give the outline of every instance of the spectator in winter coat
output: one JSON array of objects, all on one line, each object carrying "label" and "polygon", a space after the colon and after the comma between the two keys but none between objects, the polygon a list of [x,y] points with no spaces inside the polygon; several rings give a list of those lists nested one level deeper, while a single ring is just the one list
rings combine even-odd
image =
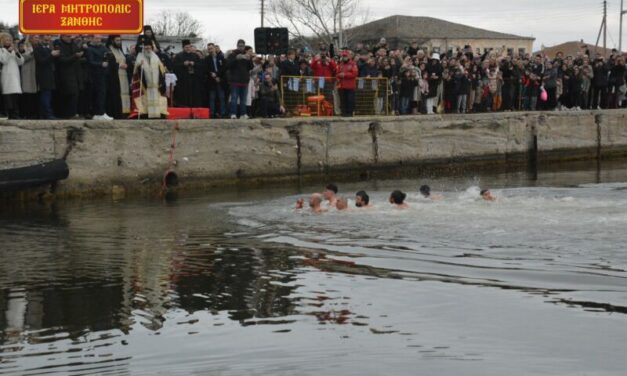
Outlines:
[{"label": "spectator in winter coat", "polygon": [[413,96],[414,90],[418,85],[418,82],[415,75],[415,71],[411,70],[405,70],[401,79],[400,88],[399,92],[401,104],[400,105],[400,114],[404,115],[409,114],[410,106],[410,102]]},{"label": "spectator in winter coat", "polygon": [[253,55],[252,48],[246,46],[244,40],[240,39],[237,44],[237,49],[230,54],[227,59],[226,67],[229,76],[231,92],[231,119],[237,118],[238,108],[238,99],[239,101],[239,113],[242,118],[247,119],[246,105],[247,91],[250,79],[250,71],[253,67],[252,59]]},{"label": "spectator in winter coat", "polygon": [[263,81],[260,84],[259,90],[260,110],[261,117],[275,117],[285,112],[285,109],[281,106],[279,92],[277,84],[273,81],[271,73],[265,72]]},{"label": "spectator in winter coat", "polygon": [[438,87],[442,81],[443,66],[440,63],[440,58],[439,54],[435,53],[432,56],[432,58],[427,66],[427,72],[429,72],[429,93],[427,99],[426,110],[427,108],[427,114],[434,114],[433,110],[437,105]]},{"label": "spectator in winter coat", "polygon": [[[207,49],[208,53],[206,57],[206,64],[208,72],[208,85],[209,105],[212,117],[218,117],[219,114],[224,118],[227,114],[225,96],[224,90],[222,84],[224,77],[224,70],[225,62],[224,55],[218,51],[216,47],[213,43],[209,43]],[[219,107],[220,111],[218,115],[216,104],[216,98],[219,102]]]},{"label": "spectator in winter coat", "polygon": [[468,76],[468,74],[461,69],[458,69],[455,74],[454,78],[455,84],[455,92],[456,96],[455,111],[457,113],[466,113],[468,94],[470,90],[470,82]]},{"label": "spectator in winter coat", "polygon": [[70,35],[62,35],[57,45],[60,52],[58,59],[57,70],[57,92],[61,97],[61,103],[65,104],[63,116],[69,118],[78,118],[77,112],[78,110],[78,100],[79,94],[82,84],[81,76],[82,72],[81,63],[81,59],[84,54],[80,46],[74,43]]},{"label": "spectator in winter coat", "polygon": [[55,60],[60,54],[60,50],[53,50],[51,43],[51,37],[47,35],[42,36],[39,44],[34,49],[34,56],[36,64],[36,79],[39,90],[39,114],[41,119],[55,119],[53,113],[51,104],[52,96],[52,91],[55,90]]},{"label": "spectator in winter coat", "polygon": [[15,119],[19,118],[19,109],[18,96],[22,93],[19,67],[24,63],[24,58],[14,46],[12,36],[7,33],[0,33],[0,63],[3,65],[0,79],[2,88],[2,94],[5,110],[10,119]]},{"label": "spectator in winter coat", "polygon": [[543,83],[544,87],[547,92],[548,99],[545,104],[545,110],[554,110],[557,105],[557,98],[556,93],[557,89],[558,69],[550,62],[548,62],[545,71],[543,78]]},{"label": "spectator in winter coat", "polygon": [[296,51],[292,49],[288,51],[287,58],[279,64],[280,76],[299,76],[300,74],[299,64],[296,58]]},{"label": "spectator in winter coat", "polygon": [[327,52],[323,52],[320,54],[315,56],[311,64],[311,68],[314,76],[317,77],[323,77],[330,78],[334,76],[337,69],[337,65],[335,61],[329,57]]},{"label": "spectator in winter coat", "polygon": [[342,112],[342,116],[349,117],[353,116],[355,101],[356,78],[358,74],[357,64],[352,60],[350,51],[344,50],[341,55],[341,61],[337,69],[336,75],[337,79],[337,85],[340,97]]},{"label": "spectator in winter coat", "polygon": [[593,63],[592,95],[591,107],[596,109],[607,108],[608,84],[609,69],[602,56],[598,55],[596,59]]},{"label": "spectator in winter coat", "polygon": [[22,94],[20,97],[20,115],[25,118],[32,119],[38,118],[37,94],[36,71],[36,63],[34,57],[34,49],[39,42],[39,35],[32,35],[27,37],[18,49],[24,58],[24,63],[20,69]]},{"label": "spectator in winter coat", "polygon": [[610,73],[609,80],[610,85],[609,90],[612,94],[610,106],[612,108],[618,108],[620,105],[621,98],[625,94],[620,90],[624,90],[623,86],[625,85],[625,74],[626,70],[625,65],[625,61],[623,57],[618,57],[620,58],[615,58],[614,63],[611,67]]},{"label": "spectator in winter coat", "polygon": [[91,43],[87,50],[87,60],[89,68],[89,73],[91,85],[91,96],[92,102],[91,107],[94,116],[94,120],[113,120],[113,118],[108,116],[105,112],[106,96],[106,76],[107,72],[109,51],[102,42],[101,37],[97,35],[92,38]]}]

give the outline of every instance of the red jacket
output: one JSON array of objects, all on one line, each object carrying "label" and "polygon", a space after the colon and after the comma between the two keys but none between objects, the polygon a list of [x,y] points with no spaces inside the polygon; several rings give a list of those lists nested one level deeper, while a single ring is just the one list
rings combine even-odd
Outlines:
[{"label": "red jacket", "polygon": [[[352,59],[347,62],[341,62],[337,68],[336,73],[337,81],[337,85],[338,89],[344,89],[355,90],[356,86],[356,81],[355,79],[358,75],[358,69],[357,65]],[[344,73],[344,78],[340,77],[340,73]]]},{"label": "red jacket", "polygon": [[330,78],[334,76],[337,69],[337,65],[333,59],[327,59],[327,64],[323,64],[320,59],[314,59],[311,64],[311,68],[315,77],[323,77]]}]

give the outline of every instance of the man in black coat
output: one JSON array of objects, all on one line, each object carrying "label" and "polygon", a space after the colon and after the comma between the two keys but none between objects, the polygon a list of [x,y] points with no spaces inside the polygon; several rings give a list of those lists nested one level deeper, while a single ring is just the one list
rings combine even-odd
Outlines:
[{"label": "man in black coat", "polygon": [[222,84],[224,76],[224,66],[225,62],[224,55],[216,50],[214,43],[209,43],[207,47],[208,53],[206,58],[206,63],[208,74],[208,83],[209,105],[212,117],[218,117],[218,112],[216,106],[216,97],[219,101],[220,116],[224,117],[227,115],[224,90]]},{"label": "man in black coat", "polygon": [[294,49],[290,49],[287,54],[287,59],[281,62],[280,62],[279,66],[280,76],[300,76],[300,69],[298,61],[296,59],[296,52]]},{"label": "man in black coat", "polygon": [[600,108],[607,109],[608,99],[608,84],[609,68],[605,61],[603,56],[597,54],[597,57],[593,64],[592,94],[591,108],[595,109]]},{"label": "man in black coat", "polygon": [[246,110],[246,101],[250,76],[250,71],[253,67],[252,59],[254,55],[251,47],[245,45],[245,41],[240,39],[237,44],[237,49],[231,52],[227,59],[226,66],[229,78],[231,93],[230,101],[231,113],[231,119],[237,118],[238,108],[238,100],[239,102],[239,113],[242,118],[247,119],[248,117]]},{"label": "man in black coat", "polygon": [[106,93],[106,78],[110,52],[103,44],[100,36],[96,35],[92,39],[91,43],[87,50],[87,60],[89,69],[89,73],[91,85],[91,107],[94,120],[114,120],[105,113]]},{"label": "man in black coat", "polygon": [[34,57],[36,65],[36,80],[39,91],[40,117],[43,119],[47,119],[51,120],[55,118],[53,114],[51,103],[52,97],[52,91],[55,90],[55,59],[60,55],[60,51],[51,49],[51,35],[43,35],[41,41],[34,49]]},{"label": "man in black coat", "polygon": [[199,70],[200,57],[192,50],[194,50],[190,40],[183,40],[183,51],[177,54],[174,60],[174,71],[177,77],[177,80],[174,93],[174,107],[200,107],[202,104],[202,86],[205,82],[204,78]]},{"label": "man in black coat", "polygon": [[77,118],[78,97],[81,87],[81,79],[80,75],[82,74],[81,61],[84,53],[81,47],[74,43],[71,35],[62,35],[58,44],[59,54],[57,67],[58,71],[57,89],[60,95],[63,96],[64,110],[64,116],[68,118]]}]

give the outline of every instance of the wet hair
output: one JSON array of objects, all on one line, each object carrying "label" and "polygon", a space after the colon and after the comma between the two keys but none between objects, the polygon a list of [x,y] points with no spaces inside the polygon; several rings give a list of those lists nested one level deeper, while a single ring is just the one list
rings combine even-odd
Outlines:
[{"label": "wet hair", "polygon": [[422,185],[419,190],[421,194],[425,197],[429,197],[431,193],[431,188],[427,185]]},{"label": "wet hair", "polygon": [[348,208],[348,199],[344,197],[339,197],[336,204],[336,207],[341,204],[345,207],[343,208],[346,209]]},{"label": "wet hair", "polygon": [[392,192],[390,196],[392,200],[395,204],[399,205],[403,204],[404,201],[406,197],[406,194],[399,190],[396,190]]},{"label": "wet hair", "polygon": [[326,189],[332,191],[336,194],[338,193],[338,189],[337,185],[333,184],[328,184],[326,187]]},{"label": "wet hair", "polygon": [[356,193],[356,196],[360,197],[366,206],[367,205],[369,204],[369,195],[364,191],[360,191]]},{"label": "wet hair", "polygon": [[486,193],[489,192],[489,189],[483,189],[480,191],[480,195],[482,196]]}]

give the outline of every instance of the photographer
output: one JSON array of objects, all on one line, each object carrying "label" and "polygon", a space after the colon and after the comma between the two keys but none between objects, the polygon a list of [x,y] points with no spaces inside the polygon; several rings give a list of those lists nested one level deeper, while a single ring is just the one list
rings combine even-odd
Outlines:
[{"label": "photographer", "polygon": [[87,47],[87,59],[89,70],[89,74],[91,85],[91,94],[93,117],[94,120],[114,120],[105,113],[106,93],[106,81],[109,56],[111,53],[102,43],[101,36],[97,35],[92,38],[91,44]]},{"label": "photographer", "polygon": [[331,59],[326,51],[322,51],[321,53],[315,56],[311,64],[311,67],[314,77],[319,77],[332,78],[337,70],[337,65],[335,61]]},{"label": "photographer", "polygon": [[245,40],[239,39],[237,45],[237,49],[232,51],[228,56],[226,64],[226,68],[230,82],[231,95],[230,96],[231,119],[236,119],[238,112],[238,99],[239,101],[239,115],[244,119],[248,119],[246,108],[246,102],[248,87],[250,79],[250,71],[253,67],[252,59],[254,55],[252,48],[245,45]]},{"label": "photographer", "polygon": [[3,66],[1,76],[2,93],[5,111],[10,119],[19,119],[18,99],[22,92],[20,80],[20,72],[19,67],[24,63],[24,59],[20,53],[15,48],[13,44],[13,38],[7,33],[0,34],[0,62]]},{"label": "photographer", "polygon": [[271,74],[267,72],[263,74],[263,80],[260,84],[259,89],[260,111],[260,115],[265,118],[278,116],[284,113],[285,111],[284,107],[280,105],[280,97],[278,87]]}]

